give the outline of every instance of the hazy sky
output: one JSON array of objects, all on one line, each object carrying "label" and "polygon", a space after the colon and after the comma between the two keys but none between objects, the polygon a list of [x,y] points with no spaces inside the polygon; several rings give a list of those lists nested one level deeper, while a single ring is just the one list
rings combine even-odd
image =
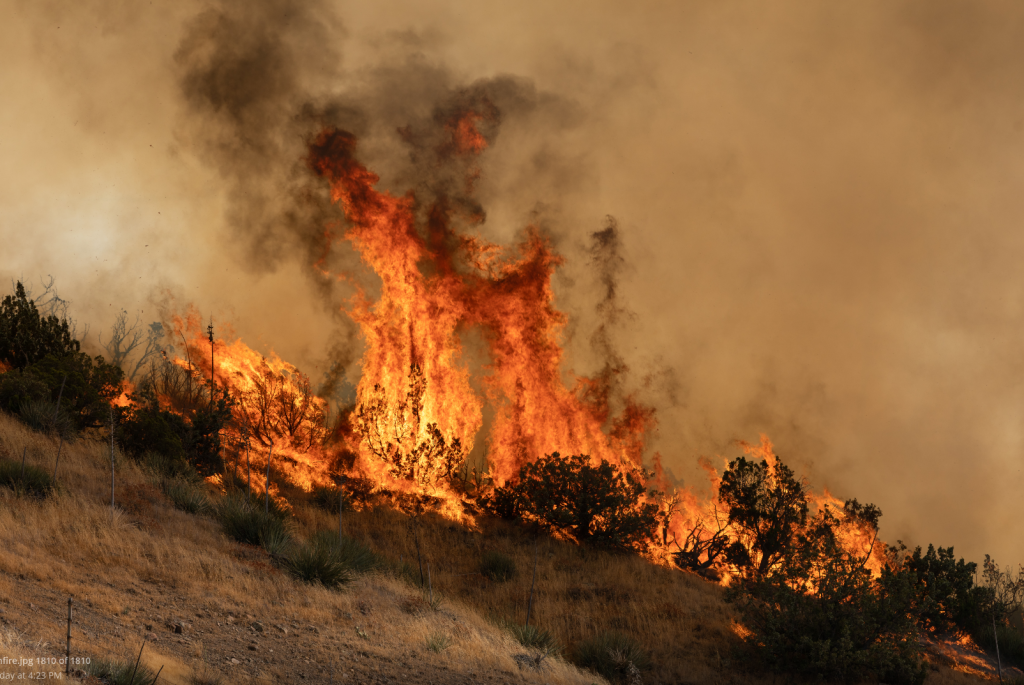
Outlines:
[{"label": "hazy sky", "polygon": [[408,188],[395,127],[426,117],[436,98],[475,81],[510,77],[519,101],[481,161],[486,237],[508,243],[532,217],[547,227],[567,261],[556,282],[560,307],[571,314],[568,364],[581,372],[594,369],[588,348],[597,288],[586,261],[589,236],[612,214],[621,228],[626,260],[619,295],[635,315],[615,338],[647,401],[657,404],[661,429],[652,446],[685,483],[701,483],[697,457],[738,454],[733,441],[769,434],[781,455],[819,487],[881,507],[884,539],[950,545],[970,559],[1024,562],[1024,363],[1024,234],[1018,226],[1024,212],[1024,6],[1018,2],[574,2],[228,2],[0,2],[0,279],[53,275],[80,322],[102,331],[120,307],[148,318],[168,296],[230,322],[244,339],[315,372],[350,335],[307,273],[309,256],[300,239],[324,219],[317,211],[296,214],[283,196],[305,187],[294,171],[312,120],[299,109],[308,103],[361,130],[366,160],[397,193]]}]

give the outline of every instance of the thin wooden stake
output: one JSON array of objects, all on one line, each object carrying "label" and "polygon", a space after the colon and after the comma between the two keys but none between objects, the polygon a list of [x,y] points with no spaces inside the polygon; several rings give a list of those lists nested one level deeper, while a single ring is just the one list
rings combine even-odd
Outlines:
[{"label": "thin wooden stake", "polygon": [[421,557],[419,539],[419,528],[417,523],[416,533],[415,537],[415,541],[420,577],[420,586],[422,587],[424,580],[422,559]]},{"label": "thin wooden stake", "polygon": [[61,402],[63,390],[65,386],[67,375],[65,374],[62,381],[62,385],[60,389],[56,406],[54,421],[54,428],[56,428],[56,423],[59,416],[60,402]]},{"label": "thin wooden stake", "polygon": [[59,465],[59,461],[62,449],[64,438],[63,433],[61,433],[56,459],[53,477],[54,482],[56,479],[57,472]]},{"label": "thin wooden stake", "polygon": [[997,669],[999,681],[1001,684],[1003,681],[1002,676],[1001,665],[1001,661],[998,642],[998,633],[995,619],[995,615],[993,612],[993,627],[996,651],[997,659]]},{"label": "thin wooden stake", "polygon": [[113,407],[112,406],[110,411],[111,427],[110,457],[111,465],[111,521],[113,524],[115,505],[115,468],[114,445],[114,436],[115,424]]},{"label": "thin wooden stake", "polygon": [[158,680],[164,666],[163,663],[158,670],[153,682],[152,685],[155,685],[157,681]]},{"label": "thin wooden stake", "polygon": [[269,513],[269,485],[270,465],[272,457],[272,446],[268,454],[268,459],[266,471],[266,482],[265,480],[266,495],[265,499],[266,513]]},{"label": "thin wooden stake", "polygon": [[531,583],[530,596],[529,594],[526,622],[526,627],[529,627],[532,607],[532,602],[533,598],[536,575],[538,555],[539,543],[535,538],[535,562],[533,570],[533,575]]},{"label": "thin wooden stake", "polygon": [[66,668],[65,675],[70,675],[70,660],[71,638],[72,610],[72,598],[68,597],[68,618],[66,644]]},{"label": "thin wooden stake", "polygon": [[145,646],[145,641],[144,641],[141,648],[130,680],[128,685],[134,685],[135,678],[137,673],[138,667],[141,660],[141,656]]}]

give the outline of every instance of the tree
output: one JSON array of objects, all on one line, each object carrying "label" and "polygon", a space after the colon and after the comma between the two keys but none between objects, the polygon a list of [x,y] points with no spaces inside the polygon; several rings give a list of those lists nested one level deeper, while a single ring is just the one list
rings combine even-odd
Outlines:
[{"label": "tree", "polygon": [[5,296],[0,304],[0,362],[11,369],[22,369],[42,360],[49,355],[60,357],[80,351],[80,344],[73,336],[67,320],[52,314],[45,316],[41,315],[34,302],[28,298],[24,285],[20,281],[16,283],[14,295]]},{"label": "tree", "polygon": [[729,464],[719,487],[719,502],[729,510],[728,521],[734,532],[735,539],[726,552],[727,559],[741,574],[749,578],[763,578],[780,569],[786,557],[792,550],[796,536],[806,525],[808,513],[808,505],[804,484],[795,478],[793,471],[777,459],[771,465],[764,459],[759,464],[741,457]]},{"label": "tree", "polygon": [[646,480],[650,475],[643,470],[617,467],[604,460],[595,466],[587,455],[577,455],[564,458],[555,452],[521,468],[514,482],[496,489],[487,505],[493,513],[519,516],[538,523],[541,527],[567,535],[579,542],[620,549],[640,550],[652,539],[656,529],[658,505],[644,501]]},{"label": "tree", "polygon": [[[116,317],[107,343],[100,342],[110,357],[110,363],[123,369],[129,381],[134,383],[139,373],[153,360],[162,352],[161,341],[164,335],[163,325],[159,322],[151,323],[145,330],[140,328],[141,318],[138,314],[133,322],[129,323],[127,311],[121,310]],[[139,353],[130,361],[137,349]]]}]

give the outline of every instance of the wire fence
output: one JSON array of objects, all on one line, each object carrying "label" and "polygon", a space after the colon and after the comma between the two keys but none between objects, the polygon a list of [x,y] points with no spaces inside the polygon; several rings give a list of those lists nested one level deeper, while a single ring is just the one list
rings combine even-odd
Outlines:
[{"label": "wire fence", "polygon": [[154,651],[149,636],[113,624],[104,639],[98,637],[95,621],[105,619],[98,616],[84,621],[76,601],[70,596],[63,607],[35,607],[39,616],[33,617],[34,629],[32,635],[17,630],[6,619],[0,629],[0,681],[43,680],[62,681],[96,672],[102,663],[130,669],[131,676],[125,681],[137,685],[184,685],[187,681],[166,667],[179,660]]}]

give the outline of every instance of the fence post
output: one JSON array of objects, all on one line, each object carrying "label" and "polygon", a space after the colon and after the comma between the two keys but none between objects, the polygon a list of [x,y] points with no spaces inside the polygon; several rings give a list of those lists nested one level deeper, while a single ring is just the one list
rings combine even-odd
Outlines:
[{"label": "fence post", "polygon": [[111,426],[110,427],[111,435],[110,450],[111,472],[111,522],[113,523],[114,518],[115,500],[115,468],[114,445],[114,440],[115,422],[113,406],[111,406],[110,413]]},{"label": "fence post", "polygon": [[72,612],[72,598],[68,597],[68,617],[66,643],[66,656],[65,663],[66,667],[65,674],[67,677],[70,673],[70,658],[71,636]]},{"label": "fence post", "polygon": [[145,641],[143,641],[135,666],[133,670],[129,685],[134,685],[134,683],[140,661],[141,661],[141,656],[145,646]]},{"label": "fence post", "polygon": [[532,602],[536,577],[538,554],[538,547],[539,543],[537,539],[535,539],[535,560],[528,604],[526,620],[526,627],[529,628],[532,606]]},{"label": "fence post", "polygon": [[271,445],[268,455],[268,459],[266,472],[265,489],[265,509],[266,513],[269,513],[269,485],[270,465],[272,457],[272,452],[273,448]]}]

